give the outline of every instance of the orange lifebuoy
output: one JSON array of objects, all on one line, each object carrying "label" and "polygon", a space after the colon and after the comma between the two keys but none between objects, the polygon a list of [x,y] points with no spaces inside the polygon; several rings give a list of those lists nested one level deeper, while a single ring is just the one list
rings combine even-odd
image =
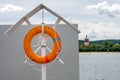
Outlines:
[{"label": "orange lifebuoy", "polygon": [[24,48],[25,52],[29,59],[37,63],[43,64],[48,63],[54,60],[57,56],[61,49],[61,42],[60,38],[58,34],[53,28],[46,26],[44,26],[44,33],[48,34],[53,40],[54,44],[54,46],[52,52],[51,52],[48,54],[44,56],[37,55],[37,54],[32,51],[31,44],[32,38],[36,35],[42,32],[42,27],[41,26],[37,26],[37,27],[31,29],[26,35],[24,39]]}]

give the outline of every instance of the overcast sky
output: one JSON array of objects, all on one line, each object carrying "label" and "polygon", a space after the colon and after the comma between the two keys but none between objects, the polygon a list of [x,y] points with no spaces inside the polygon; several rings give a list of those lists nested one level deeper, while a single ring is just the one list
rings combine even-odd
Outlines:
[{"label": "overcast sky", "polygon": [[[43,4],[51,9],[72,23],[77,23],[78,25],[78,27],[81,32],[79,35],[79,39],[84,39],[87,34],[90,39],[91,40],[108,39],[120,39],[120,0],[83,0],[0,0],[0,24],[14,24],[22,17],[36,7],[42,3]],[[56,18],[46,12],[45,13],[45,22],[48,23],[54,23],[56,20]],[[41,21],[41,17],[40,14],[42,13],[38,13],[37,15],[32,18],[31,17],[31,22],[34,23],[38,23]]]}]

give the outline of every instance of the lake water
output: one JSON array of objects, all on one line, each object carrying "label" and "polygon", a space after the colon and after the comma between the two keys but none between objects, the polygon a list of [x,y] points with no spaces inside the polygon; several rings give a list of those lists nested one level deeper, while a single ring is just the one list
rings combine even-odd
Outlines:
[{"label": "lake water", "polygon": [[120,52],[118,53],[106,53],[108,54],[101,53],[103,54],[98,53],[94,54],[94,53],[91,54],[87,53],[83,54],[85,53],[82,53],[79,55],[80,59],[79,57],[80,71],[80,80],[120,80]]}]

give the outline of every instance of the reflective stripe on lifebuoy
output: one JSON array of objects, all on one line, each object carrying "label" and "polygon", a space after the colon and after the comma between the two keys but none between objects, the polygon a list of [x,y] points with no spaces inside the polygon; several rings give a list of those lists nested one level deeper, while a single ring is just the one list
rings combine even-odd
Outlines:
[{"label": "reflective stripe on lifebuoy", "polygon": [[52,52],[51,52],[45,56],[42,56],[38,55],[32,51],[31,45],[32,39],[34,36],[42,32],[42,27],[41,26],[37,26],[37,27],[31,29],[26,35],[24,39],[24,48],[25,52],[29,59],[37,63],[43,64],[48,63],[54,60],[57,56],[61,49],[61,42],[60,38],[58,34],[54,29],[47,26],[44,26],[44,33],[47,34],[53,39],[54,45]]}]

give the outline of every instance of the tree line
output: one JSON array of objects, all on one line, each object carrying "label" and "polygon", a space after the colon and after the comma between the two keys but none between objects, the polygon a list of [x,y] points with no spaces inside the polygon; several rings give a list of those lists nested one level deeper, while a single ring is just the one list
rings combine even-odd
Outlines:
[{"label": "tree line", "polygon": [[94,43],[90,43],[88,46],[84,46],[84,44],[79,44],[79,51],[82,52],[120,52],[120,44],[116,43],[116,44],[111,43],[113,42],[107,41],[103,41],[103,43],[101,44]]}]

